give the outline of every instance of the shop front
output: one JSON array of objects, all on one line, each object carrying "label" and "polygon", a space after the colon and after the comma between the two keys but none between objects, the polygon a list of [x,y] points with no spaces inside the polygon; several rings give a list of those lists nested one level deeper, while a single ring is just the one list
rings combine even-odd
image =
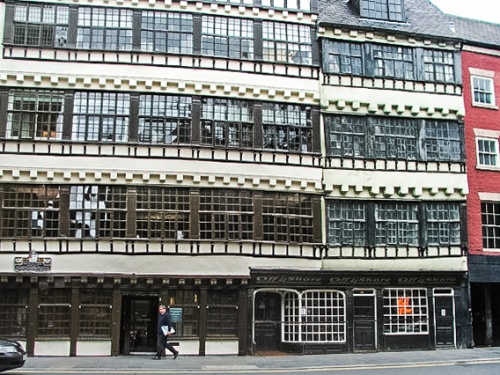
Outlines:
[{"label": "shop front", "polygon": [[468,292],[465,273],[456,272],[442,273],[422,272],[418,273],[388,272],[337,272],[252,269],[250,286],[252,298],[251,347],[253,352],[277,351],[301,353],[322,353],[434,349],[444,347],[468,347],[470,333]]},{"label": "shop front", "polygon": [[1,275],[0,290],[0,335],[18,340],[24,344],[30,356],[151,355],[155,352],[158,305],[163,303],[169,307],[176,333],[171,341],[186,355],[232,354],[239,355],[245,354],[247,314],[246,298],[247,278],[181,277],[149,276],[89,275],[22,274]]}]

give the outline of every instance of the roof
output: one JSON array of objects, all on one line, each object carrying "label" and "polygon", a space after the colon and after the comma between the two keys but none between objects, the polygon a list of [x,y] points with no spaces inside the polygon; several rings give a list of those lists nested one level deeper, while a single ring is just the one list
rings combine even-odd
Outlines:
[{"label": "roof", "polygon": [[456,36],[471,44],[475,44],[489,46],[500,47],[500,24],[471,19],[467,18],[450,15],[448,15],[455,31]]},{"label": "roof", "polygon": [[319,0],[319,25],[326,26],[343,26],[360,28],[375,31],[390,31],[419,36],[458,39],[457,35],[450,30],[449,24],[450,20],[448,16],[428,0],[404,0],[405,8],[406,22],[399,22],[376,20],[364,18],[360,17],[359,13],[350,0]]}]

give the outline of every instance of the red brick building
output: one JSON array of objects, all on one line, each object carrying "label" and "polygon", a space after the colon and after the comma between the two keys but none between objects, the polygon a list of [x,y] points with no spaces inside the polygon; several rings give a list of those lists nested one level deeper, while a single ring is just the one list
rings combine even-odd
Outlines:
[{"label": "red brick building", "polygon": [[466,112],[465,123],[465,136],[469,192],[467,206],[469,245],[469,273],[471,292],[474,336],[476,345],[488,345],[500,343],[500,301],[494,297],[500,293],[500,169],[499,151],[500,123],[499,97],[500,87],[500,25],[468,19],[453,17],[453,27],[457,34],[464,39],[462,62],[464,100]]}]

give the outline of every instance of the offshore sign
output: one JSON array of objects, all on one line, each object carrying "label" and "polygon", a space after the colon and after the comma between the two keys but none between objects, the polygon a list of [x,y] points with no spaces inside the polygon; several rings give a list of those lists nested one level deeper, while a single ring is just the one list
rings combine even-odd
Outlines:
[{"label": "offshore sign", "polygon": [[362,285],[366,286],[385,285],[458,285],[463,275],[436,276],[432,275],[410,277],[396,274],[388,276],[368,275],[333,276],[325,274],[316,276],[302,275],[259,275],[254,278],[255,284],[262,285],[299,286],[351,286]]}]

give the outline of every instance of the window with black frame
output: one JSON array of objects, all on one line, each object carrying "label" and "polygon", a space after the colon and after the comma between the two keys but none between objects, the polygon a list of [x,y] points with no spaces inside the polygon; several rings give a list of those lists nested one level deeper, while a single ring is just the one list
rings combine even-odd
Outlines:
[{"label": "window with black frame", "polygon": [[126,236],[126,220],[127,216],[126,201],[126,188],[119,186],[82,185],[78,186],[70,186],[70,193],[69,210],[70,218],[70,237],[79,238],[106,238],[113,237],[122,238]]},{"label": "window with black frame", "polygon": [[262,199],[262,227],[264,240],[277,242],[300,243],[313,243],[313,220],[312,197],[304,194],[293,194],[264,192]]},{"label": "window with black frame", "polygon": [[375,158],[386,159],[413,160],[417,160],[419,157],[418,142],[419,144],[419,130],[418,121],[414,119],[407,119],[383,117],[373,117],[370,122],[374,128],[375,154]]},{"label": "window with black frame", "polygon": [[[410,47],[396,46],[372,43],[363,43],[347,42],[323,39],[322,43],[323,55],[323,69],[326,74],[356,75],[358,76],[391,78],[400,80],[453,83],[458,84],[459,72],[455,72],[455,56],[453,52],[449,51]],[[423,59],[416,58],[422,52]]]},{"label": "window with black frame", "polygon": [[378,19],[382,20],[399,21],[399,22],[404,21],[404,0],[359,0],[360,11],[360,15],[363,17]]},{"label": "window with black frame", "polygon": [[13,26],[13,42],[17,45],[22,45],[44,47],[66,47],[68,40],[69,16],[69,6],[50,4],[38,4],[34,2],[15,2]]},{"label": "window with black frame", "polygon": [[52,337],[65,338],[70,336],[71,308],[71,289],[47,288],[49,289],[38,289],[38,312],[37,337],[41,338]]},{"label": "window with black frame", "polygon": [[207,297],[207,336],[212,337],[236,337],[238,333],[238,291],[229,290],[208,290]]},{"label": "window with black frame", "polygon": [[106,92],[76,92],[74,98],[72,139],[76,141],[128,142],[130,107],[130,94]]},{"label": "window with black frame", "polygon": [[57,139],[61,139],[62,135],[64,104],[64,92],[60,91],[44,90],[32,90],[12,89],[9,93],[6,130],[8,138],[21,139],[45,139],[50,140]]},{"label": "window with black frame", "polygon": [[96,337],[107,338],[111,337],[112,317],[112,289],[80,289],[80,295],[79,318],[80,322],[79,327],[79,337],[84,338],[82,337],[92,338]]},{"label": "window with black frame", "polygon": [[138,238],[165,239],[188,239],[190,230],[190,200],[189,189],[154,187],[138,187],[137,192],[136,229]]},{"label": "window with black frame", "polygon": [[448,121],[426,120],[425,125],[425,148],[428,160],[462,161],[464,160],[463,151],[464,142],[460,126],[456,121]]},{"label": "window with black frame", "polygon": [[493,202],[488,202],[484,201],[486,202],[481,202],[481,216],[482,234],[482,238],[483,248],[489,250],[500,250],[500,203],[492,201]]},{"label": "window with black frame", "polygon": [[286,23],[263,21],[263,55],[264,61],[273,62],[297,64],[308,65],[312,65],[312,48],[311,29],[309,26]]},{"label": "window with black frame", "polygon": [[193,16],[190,14],[171,12],[157,11],[142,11],[141,34],[141,51],[183,54],[193,54]]},{"label": "window with black frame", "polygon": [[0,233],[2,238],[15,237],[21,238],[38,237],[55,237],[59,236],[60,193],[59,186],[55,185],[3,185],[3,200],[1,203],[1,218]]},{"label": "window with black frame", "polygon": [[192,98],[179,96],[167,95],[141,95],[139,101],[138,140],[140,143],[161,144],[191,144],[192,131],[191,127],[192,121]]},{"label": "window with black frame", "polygon": [[202,189],[200,193],[199,220],[200,238],[213,240],[217,239],[222,240],[253,240],[254,218],[253,195],[250,191],[240,190]]},{"label": "window with black frame", "polygon": [[[426,161],[441,161],[464,162],[464,154],[463,126],[457,121],[431,120],[432,119],[420,120],[408,118],[403,118],[372,116],[352,116],[324,115],[327,140],[326,146],[328,155],[334,157],[351,157]],[[374,145],[368,149],[367,145]]]},{"label": "window with black frame", "polygon": [[373,44],[374,74],[377,77],[386,77],[410,80],[414,80],[415,74],[414,70],[413,49],[406,47],[385,45],[381,45]]},{"label": "window with black frame", "polygon": [[394,202],[388,202],[386,203],[377,203],[375,206],[375,241],[377,245],[404,245],[419,246],[419,226],[418,207],[416,203]]},{"label": "window with black frame", "polygon": [[425,80],[428,81],[438,82],[455,83],[454,56],[453,52],[445,51],[434,50],[424,49],[424,58]]},{"label": "window with black frame", "polygon": [[[172,323],[176,331],[176,335],[184,337],[195,337],[199,335],[199,318],[200,304],[199,306],[200,291],[195,289],[185,290],[177,290],[169,290],[169,306],[172,319]],[[174,315],[172,310],[176,310]]]},{"label": "window with black frame", "polygon": [[363,202],[349,201],[332,201],[327,208],[327,235],[330,244],[337,245],[345,245],[362,246],[366,245],[366,204]]},{"label": "window with black frame", "polygon": [[262,110],[263,134],[263,148],[267,149],[297,152],[312,152],[312,137],[313,133],[312,122],[312,107],[300,105],[277,103],[263,103]]},{"label": "window with black frame", "polygon": [[27,325],[28,305],[28,294],[23,290],[8,290],[2,289],[2,297],[0,300],[0,337],[25,337]]},{"label": "window with black frame", "polygon": [[429,245],[443,245],[447,244],[452,245],[458,245],[461,243],[460,218],[460,206],[458,203],[448,202],[437,202],[435,203],[427,203],[426,207],[427,211],[427,237]]},{"label": "window with black frame", "polygon": [[324,44],[324,52],[328,57],[324,62],[324,68],[326,72],[334,73],[358,75],[358,76],[363,74],[363,66],[362,43],[352,43],[336,41],[330,41]]},{"label": "window with black frame", "polygon": [[[365,201],[341,200],[328,200],[327,205],[327,240],[330,246],[364,246],[368,243],[374,243],[378,246],[459,246],[461,242],[461,233],[460,202],[376,202],[372,211],[367,207],[371,204]],[[421,232],[427,233],[426,239],[419,238]],[[373,233],[369,228],[373,225],[375,229]]]},{"label": "window with black frame", "polygon": [[253,59],[254,55],[254,30],[253,21],[244,19],[223,17],[209,16],[202,16],[201,51],[203,56],[227,57],[240,60]]},{"label": "window with black frame", "polygon": [[253,125],[254,120],[253,111],[253,102],[240,100],[213,98],[203,98],[202,103],[201,128],[201,144],[211,146],[234,148],[251,148],[253,145],[253,134],[254,130]]},{"label": "window with black frame", "polygon": [[133,11],[129,9],[88,7],[78,7],[78,14],[77,43],[77,48],[99,50],[130,51],[132,48],[133,34]]}]

